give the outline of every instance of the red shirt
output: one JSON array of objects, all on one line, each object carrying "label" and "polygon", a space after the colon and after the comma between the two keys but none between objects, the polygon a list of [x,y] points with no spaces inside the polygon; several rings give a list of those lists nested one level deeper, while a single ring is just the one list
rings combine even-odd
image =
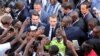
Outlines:
[{"label": "red shirt", "polygon": [[97,56],[96,52],[92,49],[90,53],[84,55],[87,56]]}]

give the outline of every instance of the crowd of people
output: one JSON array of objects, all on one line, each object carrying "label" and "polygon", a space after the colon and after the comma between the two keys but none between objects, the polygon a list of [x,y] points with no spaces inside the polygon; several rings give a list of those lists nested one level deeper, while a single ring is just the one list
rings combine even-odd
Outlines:
[{"label": "crowd of people", "polygon": [[100,54],[100,8],[99,3],[100,5],[100,0],[0,0],[0,56],[99,56]]}]

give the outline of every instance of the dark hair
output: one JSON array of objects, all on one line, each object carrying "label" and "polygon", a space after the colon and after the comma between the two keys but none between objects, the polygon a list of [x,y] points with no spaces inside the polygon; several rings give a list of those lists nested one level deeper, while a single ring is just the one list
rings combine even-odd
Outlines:
[{"label": "dark hair", "polygon": [[57,15],[55,14],[51,14],[49,17],[50,20],[50,16],[52,18],[57,18]]},{"label": "dark hair", "polygon": [[88,53],[93,49],[93,45],[88,41],[83,42],[86,43],[81,46],[81,51],[84,53]]},{"label": "dark hair", "polygon": [[70,14],[70,16],[73,16],[74,15],[78,17],[79,15],[77,11],[72,11]]},{"label": "dark hair", "polygon": [[57,15],[55,14],[51,14],[49,17],[55,18],[56,17],[57,19]]},{"label": "dark hair", "polygon": [[90,18],[92,19],[87,22],[90,23],[95,23],[93,24],[98,25],[98,22],[96,18]]},{"label": "dark hair", "polygon": [[68,3],[63,3],[62,6],[65,10],[69,9],[73,9],[71,8],[73,7],[71,3],[67,2]]},{"label": "dark hair", "polygon": [[37,16],[39,16],[39,13],[37,11],[33,11],[32,14],[32,15]]},{"label": "dark hair", "polygon": [[72,18],[69,16],[64,16],[63,19],[65,19],[68,23],[72,23]]},{"label": "dark hair", "polygon": [[17,1],[15,5],[15,6],[19,6],[19,5],[23,6],[25,4],[21,1]]},{"label": "dark hair", "polygon": [[88,2],[84,2],[80,5],[86,5],[86,8],[89,8],[90,6]]},{"label": "dark hair", "polygon": [[54,45],[52,45],[49,50],[50,55],[54,55],[58,54],[59,50],[58,46]]},{"label": "dark hair", "polygon": [[100,32],[100,26],[95,26],[93,29],[93,33],[95,37],[98,38],[100,37],[97,35],[94,34],[96,34]]}]

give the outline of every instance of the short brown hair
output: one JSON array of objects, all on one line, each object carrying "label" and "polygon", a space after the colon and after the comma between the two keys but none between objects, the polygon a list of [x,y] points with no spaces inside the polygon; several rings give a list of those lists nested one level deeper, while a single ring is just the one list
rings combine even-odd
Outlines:
[{"label": "short brown hair", "polygon": [[51,18],[49,17],[53,18],[57,18],[57,15],[56,14],[52,14],[48,17]]},{"label": "short brown hair", "polygon": [[10,24],[13,20],[11,16],[5,15],[1,18],[1,23],[4,24]]},{"label": "short brown hair", "polygon": [[72,3],[66,2],[68,3],[63,3],[62,5],[62,9],[63,7],[65,10],[70,9],[74,8],[73,7]]},{"label": "short brown hair", "polygon": [[33,11],[32,14],[32,15],[36,16],[40,16],[38,12],[37,11]]}]

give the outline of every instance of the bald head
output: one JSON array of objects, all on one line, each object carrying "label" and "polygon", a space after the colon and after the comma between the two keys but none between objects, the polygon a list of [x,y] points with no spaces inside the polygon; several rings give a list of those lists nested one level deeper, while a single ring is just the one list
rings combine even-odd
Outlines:
[{"label": "bald head", "polygon": [[70,17],[71,16],[73,21],[76,21],[78,18],[79,17],[78,12],[74,11],[70,13]]},{"label": "bald head", "polygon": [[72,18],[70,16],[66,16],[61,20],[68,22],[68,23],[72,23]]},{"label": "bald head", "polygon": [[16,4],[16,7],[20,10],[22,10],[23,6],[24,8],[24,3],[22,1],[18,1]]},{"label": "bald head", "polygon": [[69,16],[65,16],[62,20],[62,25],[63,27],[67,27],[71,25],[72,23],[72,18]]}]

